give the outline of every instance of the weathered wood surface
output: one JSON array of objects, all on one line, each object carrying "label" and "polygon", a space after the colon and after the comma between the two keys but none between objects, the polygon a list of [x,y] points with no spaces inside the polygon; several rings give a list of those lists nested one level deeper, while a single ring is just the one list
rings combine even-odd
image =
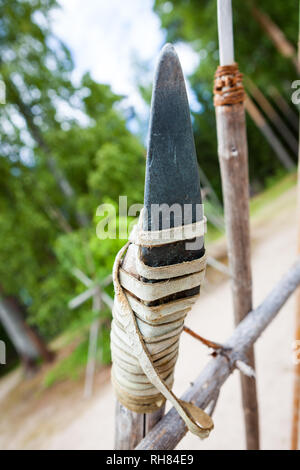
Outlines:
[{"label": "weathered wood surface", "polygon": [[115,449],[120,450],[130,450],[134,449],[139,442],[143,439],[144,435],[144,419],[145,415],[140,413],[135,413],[129,410],[121,404],[116,399],[115,422]]},{"label": "weathered wood surface", "polygon": [[[221,356],[211,360],[189,389],[185,392],[181,398],[187,401],[191,401],[200,407],[205,409],[212,402],[224,383],[234,370],[234,364],[236,360],[243,359],[249,350],[278,313],[290,296],[300,284],[300,257],[297,261],[277,284],[261,304],[246,316],[242,322],[237,326],[229,340],[224,345],[233,349],[227,353],[227,357]],[[169,450],[174,449],[187,432],[186,425],[173,407],[152,430],[147,435],[136,448],[138,450]],[[214,424],[218,427],[218,422]]]},{"label": "weathered wood surface", "polygon": [[[248,153],[244,105],[241,101],[241,103],[215,106],[216,112],[218,147],[218,154],[221,171],[228,253],[229,265],[233,295],[234,316],[236,325],[252,310],[252,284],[250,246],[249,215],[249,194]],[[245,425],[247,449],[259,449],[259,428],[258,409],[255,380],[241,375],[242,397]],[[218,0],[218,28],[220,59],[220,66],[229,66],[234,64],[233,22],[231,0]],[[251,347],[247,353],[247,362],[255,371],[254,351]],[[224,52],[227,48],[231,51],[224,58]]]},{"label": "weathered wood surface", "polygon": [[[291,437],[291,450],[298,450],[299,432],[300,408],[300,360],[299,355],[295,359],[294,372],[293,395],[292,420]],[[295,318],[295,346],[297,347],[298,343],[300,340],[300,288],[298,288],[296,293]],[[297,225],[298,230],[297,251],[300,256],[300,144],[299,146],[298,169],[297,199],[298,214]],[[298,55],[298,59],[300,64],[300,30],[299,28]],[[299,137],[300,135],[300,126],[299,128]],[[299,12],[300,15],[300,9]]]},{"label": "weathered wood surface", "polygon": [[[249,214],[249,187],[248,164],[248,155],[244,107],[243,102],[228,106],[216,106],[216,113],[218,144],[218,152],[221,171],[224,202],[225,220],[228,250],[228,255],[233,296],[234,316],[236,326],[252,309],[252,283],[250,245]],[[259,449],[259,431],[258,408],[256,392],[256,382],[251,378],[241,375],[242,396],[246,433],[247,449]],[[250,366],[255,369],[254,351],[251,347],[247,354],[247,360]]]},{"label": "weathered wood surface", "polygon": [[115,448],[118,450],[133,450],[138,444],[162,418],[164,414],[165,406],[152,413],[146,414],[136,413],[129,410],[117,401],[116,400],[116,407],[115,436]]},{"label": "weathered wood surface", "polygon": [[[299,441],[299,432],[300,410],[300,363],[299,352],[295,358],[294,371],[293,394],[292,418],[291,441],[291,450],[297,450]],[[300,332],[300,287],[298,287],[296,295],[295,328],[295,351],[299,350]],[[299,233],[299,241],[298,252],[300,255],[300,230]]]}]

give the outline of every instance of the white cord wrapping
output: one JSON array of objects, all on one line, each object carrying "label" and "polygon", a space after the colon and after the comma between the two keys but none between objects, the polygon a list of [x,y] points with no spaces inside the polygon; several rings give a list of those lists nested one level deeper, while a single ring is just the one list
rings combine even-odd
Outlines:
[{"label": "white cord wrapping", "polygon": [[[141,235],[136,228],[128,243],[121,249],[116,258],[114,266],[113,275],[115,294],[111,335],[111,347],[113,364],[112,371],[112,381],[119,400],[122,404],[133,411],[142,413],[151,412],[161,407],[165,400],[169,399],[185,422],[190,431],[202,438],[206,438],[213,427],[212,419],[202,410],[190,403],[184,402],[176,397],[171,390],[173,383],[174,369],[178,355],[179,340],[186,315],[198,297],[198,295],[162,303],[161,305],[151,306],[145,304],[200,285],[204,278],[205,268],[205,256],[195,261],[156,268],[145,265],[140,258],[140,241],[145,238],[147,231]],[[122,259],[127,249],[126,262],[129,257],[133,268],[129,274],[122,266]],[[139,276],[156,281],[152,283],[140,281]],[[154,238],[149,237],[151,243],[156,240],[157,232]],[[145,246],[149,246],[149,240],[145,240]]]},{"label": "white cord wrapping", "polygon": [[189,224],[156,231],[153,230],[149,231],[145,231],[142,229],[143,217],[143,210],[142,208],[138,222],[134,227],[130,235],[129,240],[136,245],[143,246],[158,246],[173,243],[178,241],[189,240],[198,237],[205,236],[207,220],[205,215],[202,220]]}]

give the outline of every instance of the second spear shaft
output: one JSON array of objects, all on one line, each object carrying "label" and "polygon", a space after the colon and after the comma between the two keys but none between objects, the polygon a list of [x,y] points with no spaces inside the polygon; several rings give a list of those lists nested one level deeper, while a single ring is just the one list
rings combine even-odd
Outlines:
[{"label": "second spear shaft", "polygon": [[[220,66],[217,71],[215,85],[215,101],[218,144],[218,150],[221,172],[228,251],[233,297],[235,324],[239,323],[252,309],[252,283],[250,245],[249,214],[249,194],[248,153],[244,105],[243,101],[245,97],[241,80],[242,78],[234,61],[232,14],[231,0],[218,0],[218,21],[220,60]],[[247,450],[259,450],[259,422],[256,383],[254,379],[241,375],[242,397],[245,425]],[[250,348],[247,359],[250,366],[255,369],[254,349]]]},{"label": "second spear shaft", "polygon": [[[232,278],[232,284],[235,324],[237,325],[252,309],[252,282],[250,256],[249,211],[248,203],[249,193],[247,156],[247,144],[245,128],[245,116],[244,107],[243,103],[216,107],[217,130],[218,136],[219,156],[222,178],[226,229],[230,270]],[[259,435],[258,410],[255,379],[241,375],[242,396],[246,433],[247,450],[259,449]],[[249,365],[254,368],[254,353],[252,347],[247,358]]]}]

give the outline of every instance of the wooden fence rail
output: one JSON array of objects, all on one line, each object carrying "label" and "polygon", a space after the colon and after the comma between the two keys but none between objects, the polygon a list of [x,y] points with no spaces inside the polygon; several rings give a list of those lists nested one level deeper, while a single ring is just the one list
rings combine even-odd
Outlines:
[{"label": "wooden fence rail", "polygon": [[[277,284],[258,308],[249,313],[241,323],[237,326],[229,340],[225,343],[226,347],[231,348],[226,354],[220,355],[210,361],[190,388],[180,397],[184,400],[192,402],[203,409],[208,407],[216,401],[220,391],[221,387],[237,366],[237,361],[245,359],[247,352],[275,317],[290,296],[300,284],[300,257],[297,261]],[[172,408],[155,426],[137,446],[135,450],[173,450],[185,435],[188,430],[176,410]]]}]

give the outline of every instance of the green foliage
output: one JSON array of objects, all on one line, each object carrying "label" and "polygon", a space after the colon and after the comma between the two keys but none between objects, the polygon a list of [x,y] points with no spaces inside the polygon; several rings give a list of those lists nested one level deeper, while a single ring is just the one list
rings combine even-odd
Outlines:
[{"label": "green foliage", "polygon": [[[6,83],[6,105],[1,105],[0,124],[0,234],[0,286],[3,294],[16,296],[27,308],[30,322],[38,326],[47,338],[57,334],[92,310],[91,300],[75,311],[68,310],[68,302],[87,288],[71,274],[74,267],[79,268],[95,282],[104,278],[111,272],[114,256],[125,240],[99,240],[96,236],[96,224],[95,213],[98,206],[108,200],[116,205],[119,195],[127,195],[129,204],[143,201],[144,149],[140,141],[129,132],[119,106],[122,97],[113,93],[109,86],[95,82],[88,73],[84,75],[78,86],[73,85],[71,78],[73,63],[69,50],[52,32],[51,11],[59,6],[55,0],[0,0],[0,79]],[[106,289],[112,296],[112,286]]]},{"label": "green foliage", "polygon": [[[167,40],[174,43],[179,42],[188,42],[197,53],[199,58],[199,64],[194,73],[189,78],[191,85],[199,104],[200,111],[193,114],[194,131],[199,162],[217,193],[221,198],[221,190],[217,152],[217,144],[212,92],[212,85],[214,73],[219,63],[217,21],[217,1],[205,0],[155,0],[154,5],[154,10],[160,18],[162,27],[167,32]],[[270,86],[276,86],[282,94],[291,94],[290,84],[295,78],[295,70],[290,59],[281,56],[270,39],[263,31],[252,15],[251,11],[252,1],[233,0],[233,6],[235,55],[241,71],[248,76],[267,94]],[[251,119],[247,118],[249,153],[249,164],[250,178],[253,188],[261,189],[270,175],[276,174],[281,165],[273,151]],[[281,28],[288,39],[295,44],[298,36],[298,4],[292,0],[288,0],[284,2],[267,1],[255,3],[264,12]]]},{"label": "green foliage", "polygon": [[296,172],[294,172],[282,178],[282,173],[277,174],[276,176],[269,179],[267,185],[267,189],[260,194],[251,199],[250,206],[250,212],[251,216],[257,216],[262,210],[267,208],[271,203],[277,199],[291,188],[295,187],[297,183],[297,176]]},{"label": "green foliage", "polygon": [[[110,198],[114,201],[118,201],[119,195],[127,195],[129,205],[138,201],[143,202],[143,186],[134,184],[135,181],[143,181],[144,177],[145,159],[138,143],[134,137],[130,139],[120,137],[113,142],[107,142],[100,148],[96,155],[96,162],[97,170],[90,176],[89,183],[92,188],[101,187],[102,194]],[[131,185],[128,185],[128,170],[130,168],[130,177]],[[140,157],[138,161],[133,156],[140,153]]]},{"label": "green foliage", "polygon": [[[45,388],[51,387],[55,384],[68,379],[77,380],[84,372],[87,364],[89,343],[87,335],[82,342],[77,346],[71,354],[57,364],[46,375],[43,383]],[[103,327],[100,332],[98,339],[97,346],[96,363],[106,365],[111,362],[109,343],[109,329]]]}]

